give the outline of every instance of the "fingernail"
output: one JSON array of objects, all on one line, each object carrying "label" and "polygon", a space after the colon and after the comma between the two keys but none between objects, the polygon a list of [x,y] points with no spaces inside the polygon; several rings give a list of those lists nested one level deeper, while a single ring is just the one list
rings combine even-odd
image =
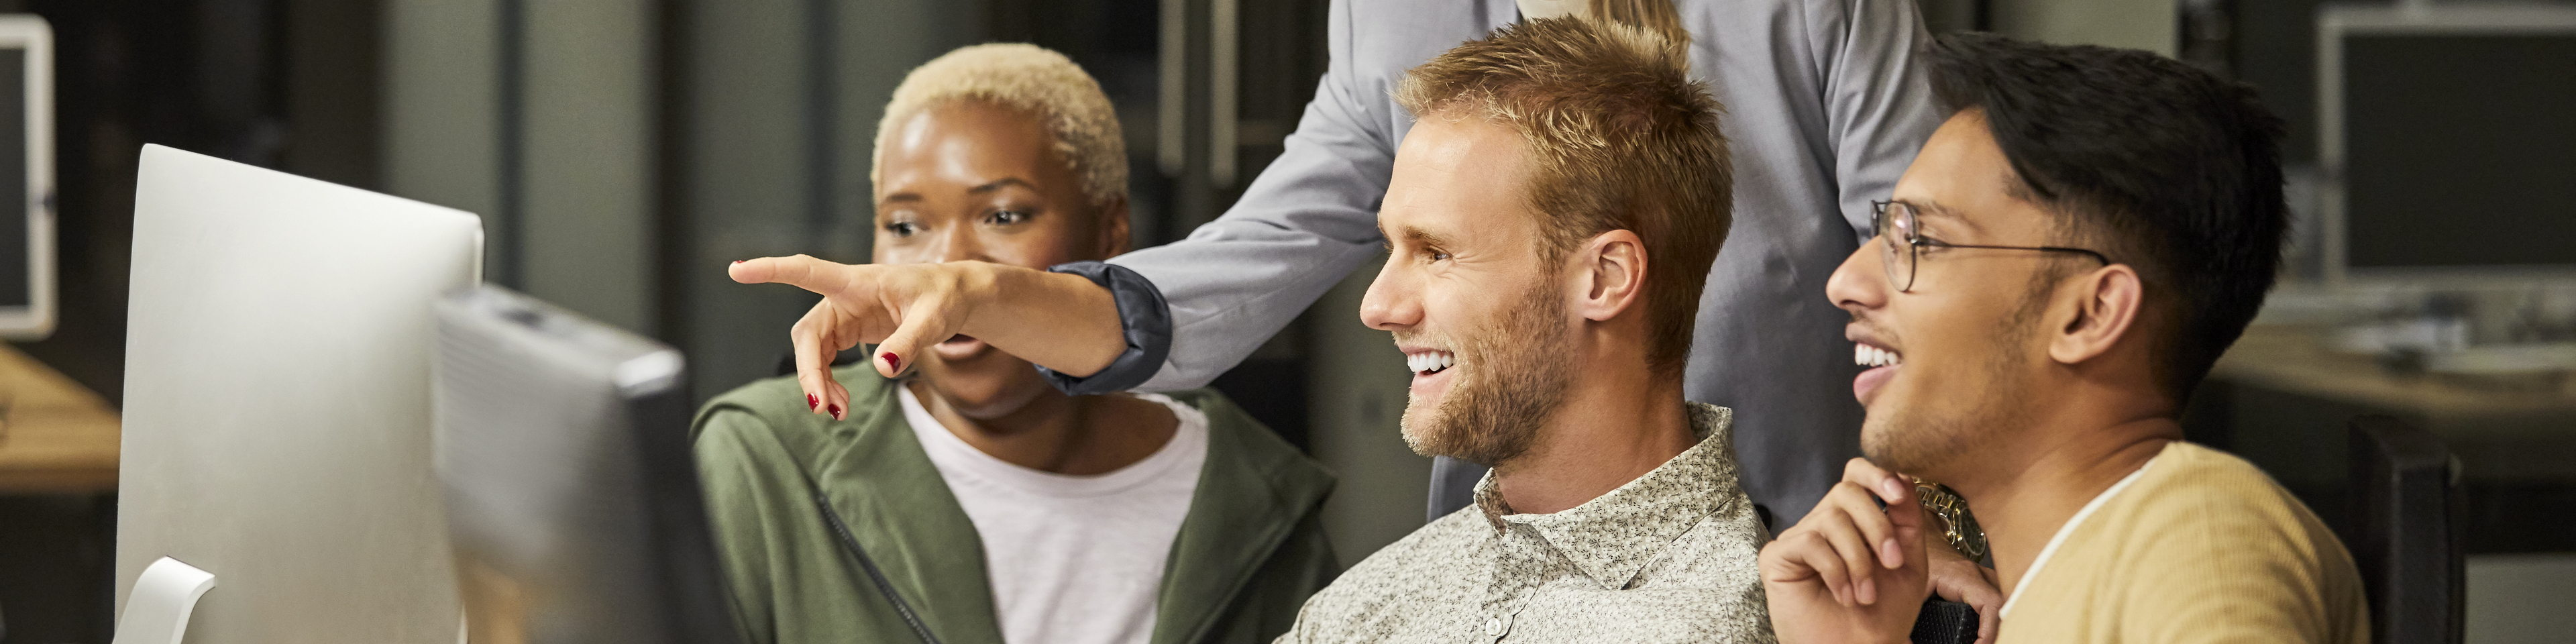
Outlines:
[{"label": "fingernail", "polygon": [[807,396],[809,404],[809,410],[818,408],[820,404],[818,397],[812,394],[808,394]]},{"label": "fingernail", "polygon": [[739,264],[744,263],[744,260],[734,260],[733,259],[732,264]]},{"label": "fingernail", "polygon": [[1903,552],[1895,539],[1891,538],[1882,542],[1882,558],[1886,567],[1892,569],[1903,567]]},{"label": "fingernail", "polygon": [[885,363],[889,365],[889,371],[895,373],[900,373],[902,369],[900,359],[897,355],[890,352],[881,353],[881,358]]},{"label": "fingernail", "polygon": [[845,420],[842,408],[837,404],[829,405],[829,412],[831,416],[837,420]]},{"label": "fingernail", "polygon": [[1874,579],[1870,578],[1864,578],[1858,586],[1857,593],[1859,603],[1866,605],[1870,604],[1874,604],[1875,597],[1874,586]]}]

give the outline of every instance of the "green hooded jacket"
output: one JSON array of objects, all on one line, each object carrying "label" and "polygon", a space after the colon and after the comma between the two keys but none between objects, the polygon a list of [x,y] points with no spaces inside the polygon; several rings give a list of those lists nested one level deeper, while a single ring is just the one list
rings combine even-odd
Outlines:
[{"label": "green hooded jacket", "polygon": [[[700,410],[691,429],[703,488],[737,623],[746,644],[915,642],[919,639],[846,548],[816,501],[816,490],[925,628],[944,644],[1002,643],[978,533],[915,437],[896,396],[897,384],[862,363],[835,370],[835,378],[850,391],[852,408],[844,421],[809,413],[797,382],[785,377],[758,381],[717,397]],[[1209,436],[1205,464],[1161,581],[1151,644],[1266,643],[1288,629],[1306,598],[1329,583],[1339,569],[1321,526],[1318,510],[1334,485],[1333,477],[1214,391],[1198,390],[1167,394],[1207,415]]]}]

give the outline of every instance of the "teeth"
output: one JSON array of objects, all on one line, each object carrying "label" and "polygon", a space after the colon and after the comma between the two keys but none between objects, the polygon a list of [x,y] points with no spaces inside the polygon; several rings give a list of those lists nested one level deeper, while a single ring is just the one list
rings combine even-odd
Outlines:
[{"label": "teeth", "polygon": [[1898,354],[1864,344],[1855,344],[1854,362],[1859,365],[1872,367],[1902,364],[1902,358]]},{"label": "teeth", "polygon": [[1410,371],[1414,373],[1434,372],[1445,369],[1454,365],[1456,361],[1453,353],[1445,351],[1433,351],[1423,353],[1406,355],[1407,365]]}]

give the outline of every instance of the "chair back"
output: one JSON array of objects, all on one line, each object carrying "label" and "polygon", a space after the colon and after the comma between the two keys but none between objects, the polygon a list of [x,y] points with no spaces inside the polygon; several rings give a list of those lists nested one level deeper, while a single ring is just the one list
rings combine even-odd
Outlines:
[{"label": "chair back", "polygon": [[2387,415],[2354,417],[2349,426],[2350,462],[2354,499],[2352,551],[2368,593],[2373,641],[2382,644],[2456,644],[2463,641],[2465,520],[2459,466],[2446,447],[2428,431]]}]

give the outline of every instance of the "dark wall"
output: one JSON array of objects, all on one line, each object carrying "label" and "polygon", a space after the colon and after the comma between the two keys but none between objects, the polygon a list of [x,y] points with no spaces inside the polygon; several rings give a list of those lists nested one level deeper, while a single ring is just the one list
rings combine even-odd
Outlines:
[{"label": "dark wall", "polygon": [[30,12],[46,17],[56,33],[59,323],[53,337],[18,347],[112,400],[121,399],[126,296],[135,173],[141,145],[156,143],[360,187],[377,187],[376,3],[364,0],[32,0],[0,3],[0,12]]},{"label": "dark wall", "polygon": [[2234,21],[2229,26],[2233,71],[2237,79],[2257,87],[2266,103],[2285,120],[2289,133],[2282,151],[2284,164],[2311,165],[2317,162],[2317,125],[2315,95],[2316,40],[2315,13],[2320,0],[2236,0],[2233,4]]}]

